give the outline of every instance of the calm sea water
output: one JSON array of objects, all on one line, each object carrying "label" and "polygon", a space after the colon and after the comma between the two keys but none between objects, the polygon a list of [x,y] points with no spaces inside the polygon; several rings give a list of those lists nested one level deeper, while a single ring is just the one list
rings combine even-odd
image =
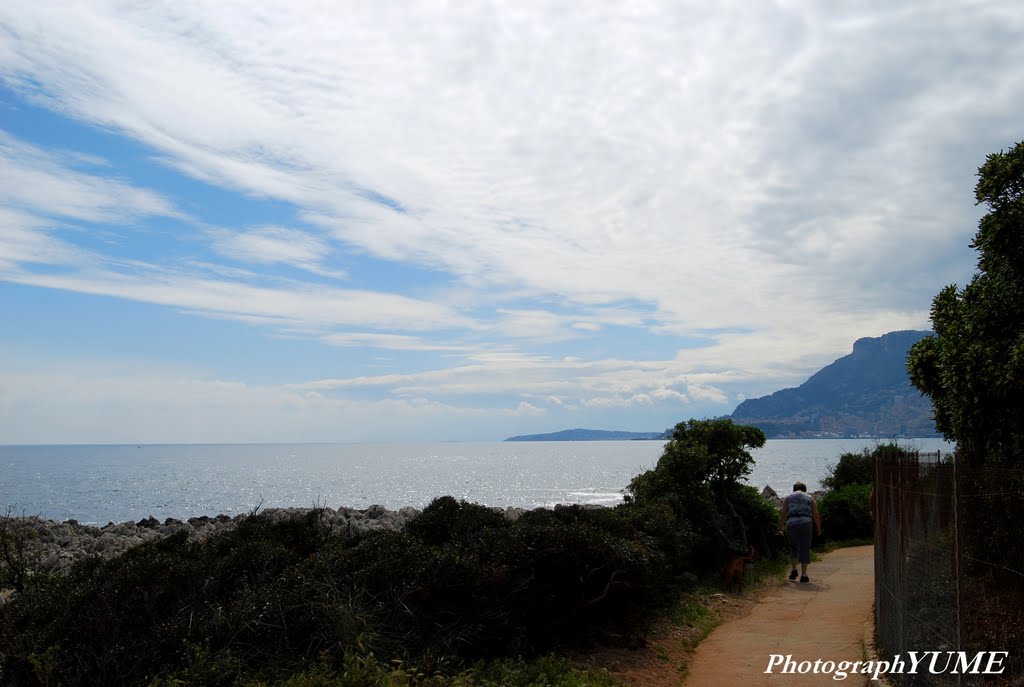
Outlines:
[{"label": "calm sea water", "polygon": [[[247,512],[261,502],[266,507],[325,505],[364,508],[375,503],[394,509],[408,505],[420,507],[445,494],[492,506],[538,507],[564,503],[616,504],[631,477],[655,465],[665,443],[656,441],[549,442],[214,445],[0,446],[0,506],[13,505],[17,512],[59,520],[73,518],[87,524],[137,520],[150,515],[160,519]],[[756,463],[748,481],[759,488],[768,483],[781,493],[799,479],[814,490],[841,453],[873,445],[873,440],[772,440],[754,454]],[[924,451],[953,448],[941,440],[921,439],[910,444]]]}]

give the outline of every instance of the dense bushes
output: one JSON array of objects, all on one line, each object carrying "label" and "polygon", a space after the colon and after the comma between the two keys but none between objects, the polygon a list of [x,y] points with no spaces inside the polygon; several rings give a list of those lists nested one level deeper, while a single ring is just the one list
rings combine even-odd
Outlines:
[{"label": "dense bushes", "polygon": [[[700,574],[715,570],[723,555],[751,544],[770,556],[777,515],[755,490],[736,481],[750,469],[749,447],[764,444],[761,432],[720,420],[680,424],[655,469],[632,480],[626,502],[615,508],[560,507],[526,512],[513,521],[499,511],[445,497],[436,500],[401,532],[378,530],[348,538],[329,535],[316,511],[288,521],[255,516],[201,543],[180,535],[143,545],[114,560],[77,565],[67,577],[34,577],[15,601],[0,610],[0,684],[137,685],[353,684],[345,677],[367,669],[379,677],[366,684],[486,684],[484,667],[466,669],[475,660],[538,655],[557,647],[610,638],[640,638],[651,612],[675,599]],[[380,667],[393,660],[415,672],[442,677],[411,681]],[[531,672],[519,664],[518,675]]]},{"label": "dense bushes", "polygon": [[446,498],[435,501],[405,532],[376,531],[351,539],[323,536],[313,518],[271,523],[258,515],[202,544],[178,536],[142,546],[108,563],[79,566],[67,578],[40,578],[0,613],[0,684],[35,685],[40,674],[60,677],[65,684],[145,685],[158,676],[179,678],[188,684],[229,685],[244,679],[281,677],[324,655],[339,670],[353,650],[407,661],[432,668],[442,659],[532,655],[564,643],[579,643],[607,633],[636,634],[658,597],[667,561],[654,540],[614,510],[591,510],[579,507],[529,512],[513,523],[487,508]]},{"label": "dense bushes", "polygon": [[855,484],[872,484],[874,479],[874,452],[865,447],[860,453],[850,452],[841,455],[837,464],[827,468],[828,476],[822,482],[822,486],[831,490],[837,490],[845,486]]},{"label": "dense bushes", "polygon": [[737,484],[728,494],[746,528],[747,540],[758,551],[758,555],[765,558],[773,558],[784,549],[784,541],[778,534],[779,513],[775,507],[765,499],[757,489],[749,485]]},{"label": "dense bushes", "polygon": [[849,484],[827,494],[820,502],[819,508],[824,530],[831,540],[845,540],[869,538],[873,536],[873,523],[871,518],[869,501],[872,484]]},{"label": "dense bushes", "polygon": [[875,461],[889,454],[902,452],[907,450],[895,443],[879,444],[873,449],[866,448],[859,452],[850,452],[842,454],[837,464],[828,468],[829,475],[822,481],[822,485],[830,490],[819,503],[823,529],[829,540],[837,541],[869,538],[874,536],[870,500],[873,482]]}]

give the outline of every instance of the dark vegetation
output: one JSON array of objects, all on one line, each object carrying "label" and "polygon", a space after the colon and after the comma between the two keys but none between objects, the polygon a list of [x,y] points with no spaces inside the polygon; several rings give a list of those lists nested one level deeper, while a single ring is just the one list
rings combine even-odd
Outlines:
[{"label": "dark vegetation", "polygon": [[7,506],[4,516],[0,516],[0,590],[11,589],[19,593],[24,591],[30,575],[34,568],[38,567],[38,553],[33,541],[36,535],[34,526],[37,520],[23,515],[15,519],[13,507]]},{"label": "dark vegetation", "polygon": [[850,484],[830,492],[820,501],[819,510],[822,520],[824,535],[832,542],[864,539],[873,537],[873,523],[871,518],[869,502],[872,484]]},{"label": "dark vegetation", "polygon": [[836,465],[827,467],[828,476],[822,480],[822,486],[830,490],[837,490],[850,485],[872,484],[874,480],[875,451],[865,448],[858,452],[848,452],[841,455]]},{"label": "dark vegetation", "polygon": [[870,500],[874,480],[875,460],[904,453],[908,450],[896,442],[877,445],[874,449],[866,448],[859,452],[850,452],[842,454],[837,464],[828,468],[829,475],[821,483],[829,492],[818,502],[825,536],[832,542],[869,539],[873,536],[874,528]]},{"label": "dark vegetation", "polygon": [[771,557],[780,545],[775,536],[777,514],[754,489],[737,482],[751,470],[750,449],[764,444],[763,432],[722,419],[678,424],[657,466],[632,480],[624,504],[610,509],[574,506],[527,512],[514,521],[489,508],[444,497],[436,500],[402,532],[375,531],[349,538],[329,535],[315,509],[303,518],[275,522],[255,513],[236,528],[199,543],[178,535],[143,545],[112,561],[80,563],[68,576],[30,576],[13,602],[0,609],[0,685],[375,685],[602,684],[603,679],[537,658],[553,650],[598,642],[639,643],[654,613],[666,609],[701,577],[715,573],[724,556],[755,546],[763,557]]}]

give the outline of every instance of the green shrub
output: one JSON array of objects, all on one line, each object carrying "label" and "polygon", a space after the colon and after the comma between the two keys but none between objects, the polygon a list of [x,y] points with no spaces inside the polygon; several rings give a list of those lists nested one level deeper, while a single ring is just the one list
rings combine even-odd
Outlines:
[{"label": "green shrub", "polygon": [[836,490],[852,484],[872,484],[874,480],[874,452],[865,447],[861,452],[848,452],[841,455],[837,464],[833,466],[828,466],[828,476],[820,482],[825,489]]},{"label": "green shrub", "polygon": [[147,685],[156,680],[221,687],[258,679],[277,680],[301,671],[311,657],[324,656],[333,671],[353,670],[352,658],[374,655],[431,671],[448,660],[455,666],[483,658],[536,655],[554,648],[611,636],[636,637],[674,580],[663,574],[670,564],[655,540],[617,509],[589,509],[576,506],[527,513],[514,523],[487,508],[444,498],[427,509],[425,518],[403,532],[375,531],[351,538],[326,538],[314,517],[273,522],[262,516],[250,518],[233,531],[219,533],[203,543],[191,542],[182,534],[137,547],[117,559],[77,566],[64,578],[40,580],[0,610],[0,684],[33,685],[40,672],[60,677],[67,685]]},{"label": "green shrub", "polygon": [[829,540],[836,541],[854,539],[869,538],[873,536],[873,522],[871,517],[869,500],[872,484],[851,484],[830,492],[818,503],[819,510],[822,520],[822,527]]},{"label": "green shrub", "polygon": [[693,551],[696,538],[689,521],[679,518],[666,500],[651,502],[622,504],[615,509],[623,519],[649,538],[653,552],[657,554],[650,562],[652,574],[659,582],[656,588],[652,590],[652,600],[659,604],[670,604],[680,591],[686,591],[697,581],[690,563],[693,557]]},{"label": "green shrub", "polygon": [[529,570],[529,578],[513,608],[524,615],[520,618],[534,649],[546,650],[563,642],[578,643],[610,633],[628,636],[637,635],[645,619],[662,594],[662,585],[672,583],[659,575],[664,569],[664,555],[653,540],[638,530],[617,511],[591,510],[576,506],[552,511],[531,511],[518,520],[513,529],[515,554],[507,564],[515,571]]},{"label": "green shrub", "polygon": [[495,528],[500,529],[507,527],[509,523],[502,513],[482,505],[461,501],[449,496],[443,496],[436,499],[408,524],[407,530],[411,535],[430,545],[440,545],[454,542],[470,544],[487,530]]},{"label": "green shrub", "polygon": [[747,528],[746,536],[749,543],[754,546],[760,557],[771,559],[783,550],[784,542],[777,536],[779,516],[779,512],[771,503],[764,499],[756,488],[746,484],[736,484],[730,494],[730,500]]},{"label": "green shrub", "polygon": [[841,455],[837,465],[827,467],[829,475],[821,483],[824,488],[834,490],[853,484],[874,484],[874,467],[876,459],[902,455],[913,451],[906,446],[901,445],[896,441],[889,442],[876,445],[873,449],[865,448],[858,452],[848,452]]}]

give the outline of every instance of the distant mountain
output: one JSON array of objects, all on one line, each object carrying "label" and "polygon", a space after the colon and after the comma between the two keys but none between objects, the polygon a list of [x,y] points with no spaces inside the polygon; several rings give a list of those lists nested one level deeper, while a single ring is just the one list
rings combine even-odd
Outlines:
[{"label": "distant mountain", "polygon": [[665,432],[637,432],[584,429],[578,428],[545,434],[525,435],[510,437],[504,441],[510,442],[521,441],[601,441],[624,440],[653,440],[666,438]]},{"label": "distant mountain", "polygon": [[855,342],[852,353],[835,361],[813,375],[799,387],[784,389],[768,396],[742,401],[730,417],[737,423],[758,426],[770,438],[848,436],[904,437],[937,436],[932,417],[931,401],[910,384],[905,361],[911,346],[930,332],[916,331],[895,331],[876,338],[863,338]]}]

